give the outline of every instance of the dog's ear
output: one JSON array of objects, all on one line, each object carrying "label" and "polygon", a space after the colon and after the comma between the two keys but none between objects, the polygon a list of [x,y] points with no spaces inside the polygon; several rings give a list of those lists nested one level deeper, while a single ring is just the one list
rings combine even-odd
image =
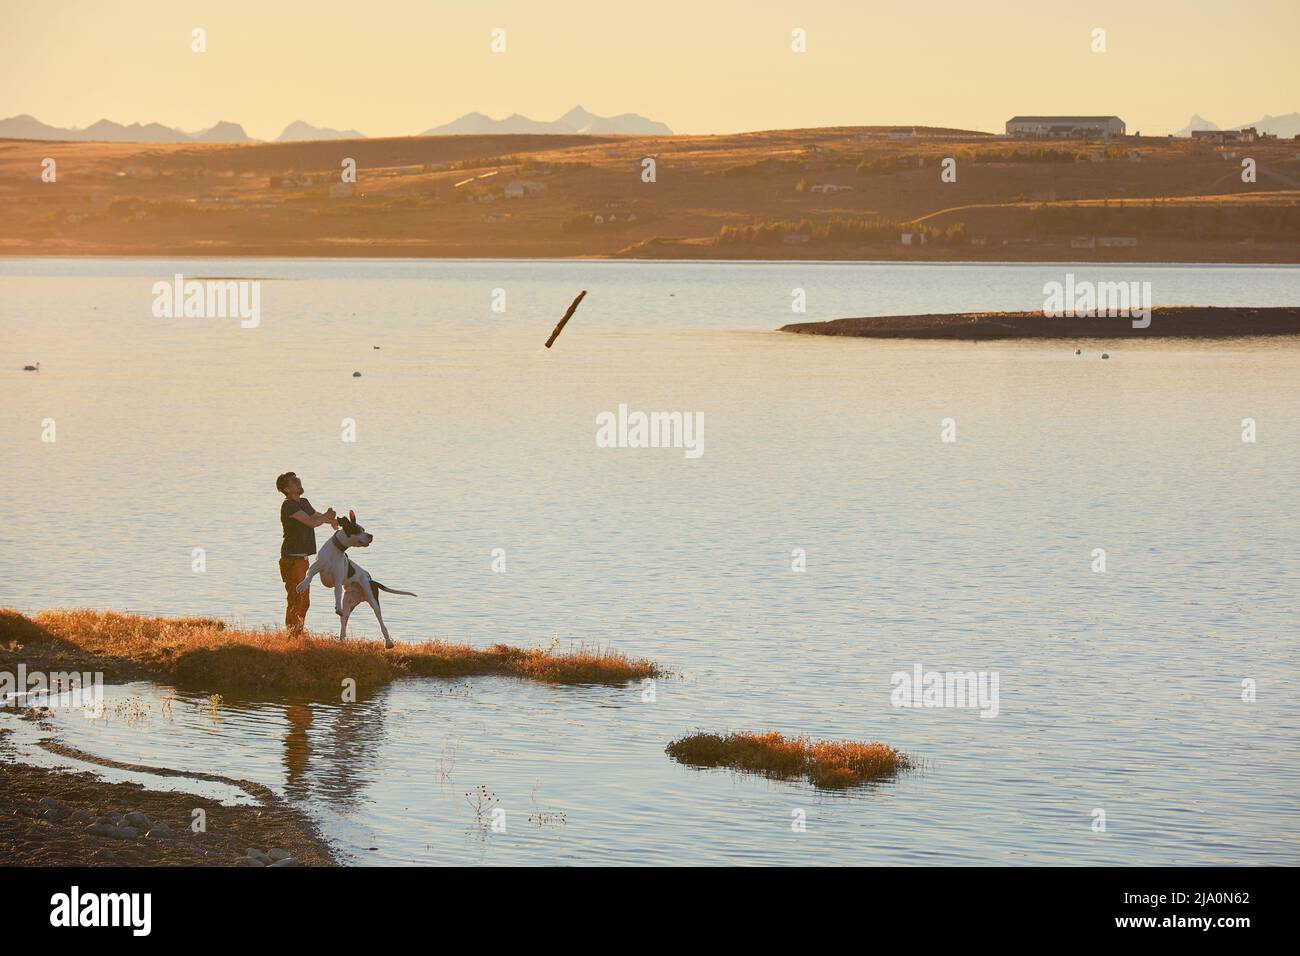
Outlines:
[{"label": "dog's ear", "polygon": [[349,510],[348,515],[350,520],[354,525],[357,521],[354,510]]}]

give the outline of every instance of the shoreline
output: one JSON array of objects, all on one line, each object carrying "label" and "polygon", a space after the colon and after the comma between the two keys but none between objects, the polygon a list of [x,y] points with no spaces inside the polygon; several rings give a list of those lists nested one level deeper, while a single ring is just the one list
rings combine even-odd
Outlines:
[{"label": "shoreline", "polygon": [[624,251],[554,256],[539,249],[513,253],[499,249],[473,247],[416,251],[401,245],[331,250],[312,247],[249,251],[246,246],[221,251],[156,247],[133,250],[94,248],[85,250],[29,251],[0,248],[0,260],[253,260],[359,260],[555,262],[740,263],[912,264],[995,265],[1075,265],[1174,266],[1207,265],[1276,267],[1300,265],[1300,245],[1289,243],[1262,256],[1255,248],[1233,257],[1234,247],[1204,248],[1150,259],[1123,253],[1094,255],[1086,259],[1068,256],[1024,254],[1016,257],[1003,248],[988,256],[971,257],[967,248],[964,255],[924,255],[880,248],[827,256],[824,249],[805,256],[736,255],[720,257],[687,250],[675,256],[660,249],[654,256]]},{"label": "shoreline", "polygon": [[831,265],[1043,265],[1129,265],[1133,267],[1176,268],[1190,265],[1220,265],[1224,268],[1237,269],[1257,264],[1257,268],[1300,267],[1300,261],[1265,261],[1130,259],[1123,260],[1059,259],[937,259],[846,258],[758,258],[754,255],[731,260],[722,256],[670,256],[562,255],[528,256],[493,255],[254,255],[247,252],[79,252],[6,252],[0,249],[0,260],[98,261],[133,261],[147,259],[191,259],[195,261],[208,261],[225,259],[313,261],[333,261],[339,259],[359,261],[443,261],[454,264],[464,260],[541,263],[676,263],[709,265],[805,263]]},{"label": "shoreline", "polygon": [[1040,312],[980,312],[845,318],[827,321],[785,324],[777,331],[796,334],[864,338],[954,340],[1063,339],[1218,339],[1300,335],[1300,307],[1153,306],[1148,328],[1133,328],[1133,320],[1127,317],[1046,317]]},{"label": "shoreline", "polygon": [[[338,866],[334,851],[306,815],[278,798],[260,800],[258,804],[226,806],[214,799],[189,792],[155,789],[133,782],[112,782],[94,773],[93,762],[143,773],[157,773],[159,768],[137,767],[92,757],[56,742],[44,741],[45,749],[86,765],[87,769],[41,767],[21,761],[7,740],[10,730],[0,727],[0,850],[9,865],[119,867],[201,866],[208,867],[241,866],[250,847],[284,851],[293,862],[286,866]],[[110,835],[90,820],[104,821],[110,816],[143,814],[148,824]],[[194,833],[195,810],[203,810],[204,830]],[[122,824],[132,826],[130,816]]]}]

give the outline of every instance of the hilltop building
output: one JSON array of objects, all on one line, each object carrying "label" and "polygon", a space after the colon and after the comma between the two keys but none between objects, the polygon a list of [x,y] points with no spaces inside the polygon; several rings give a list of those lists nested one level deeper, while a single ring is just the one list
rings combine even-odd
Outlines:
[{"label": "hilltop building", "polygon": [[1006,122],[1006,134],[1047,138],[1058,138],[1063,139],[1099,136],[1107,138],[1124,136],[1126,132],[1125,122],[1117,116],[1015,116]]}]

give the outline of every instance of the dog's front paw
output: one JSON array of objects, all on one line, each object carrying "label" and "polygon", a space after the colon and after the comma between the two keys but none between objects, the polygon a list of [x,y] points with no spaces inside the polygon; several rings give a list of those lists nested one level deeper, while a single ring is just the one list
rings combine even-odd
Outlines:
[{"label": "dog's front paw", "polygon": [[341,607],[336,607],[335,610],[336,615],[342,617],[343,613]]}]

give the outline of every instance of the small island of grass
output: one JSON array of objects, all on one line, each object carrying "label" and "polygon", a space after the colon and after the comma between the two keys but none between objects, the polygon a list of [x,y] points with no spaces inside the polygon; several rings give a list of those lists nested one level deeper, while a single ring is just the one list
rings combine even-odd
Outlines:
[{"label": "small island of grass", "polygon": [[664,751],[676,761],[695,767],[722,767],[739,772],[760,774],[774,780],[806,779],[816,787],[824,789],[844,789],[886,779],[914,765],[908,756],[881,742],[815,741],[805,737],[786,737],[776,732],[761,733],[739,732],[724,735],[701,733],[686,736],[670,742]]}]

